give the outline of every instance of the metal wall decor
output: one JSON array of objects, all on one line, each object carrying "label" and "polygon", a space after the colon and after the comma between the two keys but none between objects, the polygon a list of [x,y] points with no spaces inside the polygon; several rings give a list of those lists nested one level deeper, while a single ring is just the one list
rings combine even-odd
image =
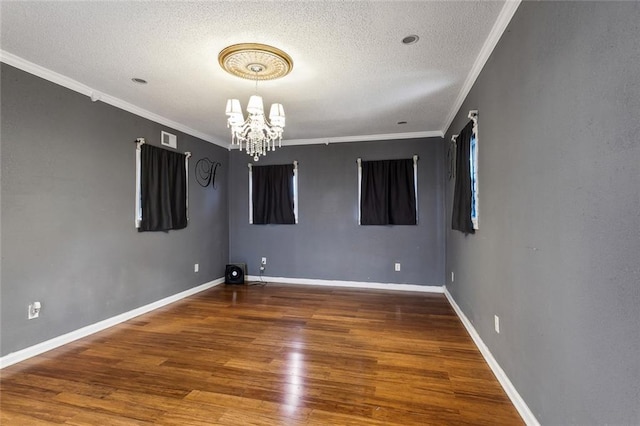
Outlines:
[{"label": "metal wall decor", "polygon": [[210,185],[215,189],[217,189],[215,185],[215,180],[218,167],[222,166],[221,162],[216,162],[209,159],[210,158],[205,157],[197,161],[195,167],[195,176],[196,180],[200,186],[205,187]]}]

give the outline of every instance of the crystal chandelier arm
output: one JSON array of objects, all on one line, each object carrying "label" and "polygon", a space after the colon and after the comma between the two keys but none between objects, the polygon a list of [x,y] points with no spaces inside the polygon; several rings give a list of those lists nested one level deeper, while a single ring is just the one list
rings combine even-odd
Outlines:
[{"label": "crystal chandelier arm", "polygon": [[248,114],[246,119],[244,119],[239,101],[235,99],[231,99],[227,101],[226,113],[228,117],[227,124],[231,129],[232,137],[232,145],[238,145],[242,152],[244,144],[247,154],[252,155],[256,161],[262,155],[266,155],[266,151],[275,151],[276,145],[276,139],[280,148],[285,121],[284,110],[281,104],[272,104],[270,110],[269,119],[265,118],[262,100],[261,96],[253,95],[250,100],[247,109]]}]

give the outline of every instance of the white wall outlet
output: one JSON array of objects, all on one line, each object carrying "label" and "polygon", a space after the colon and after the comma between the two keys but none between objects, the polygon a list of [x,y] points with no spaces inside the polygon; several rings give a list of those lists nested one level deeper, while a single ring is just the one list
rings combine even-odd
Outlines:
[{"label": "white wall outlet", "polygon": [[28,319],[34,319],[39,317],[39,315],[41,308],[41,303],[39,302],[34,302],[28,306]]},{"label": "white wall outlet", "polygon": [[195,273],[199,272],[199,265],[200,264],[196,263],[194,265],[194,271]]},{"label": "white wall outlet", "polygon": [[452,284],[454,282],[455,278],[454,272],[452,270],[451,275],[451,280]]},{"label": "white wall outlet", "polygon": [[401,271],[401,264],[398,262],[396,262],[395,265],[395,270],[396,272]]},{"label": "white wall outlet", "polygon": [[500,321],[499,316],[495,315],[494,316],[494,326],[496,333],[500,334]]},{"label": "white wall outlet", "polygon": [[262,257],[261,261],[261,265],[266,265],[267,263],[267,259],[266,257]]}]

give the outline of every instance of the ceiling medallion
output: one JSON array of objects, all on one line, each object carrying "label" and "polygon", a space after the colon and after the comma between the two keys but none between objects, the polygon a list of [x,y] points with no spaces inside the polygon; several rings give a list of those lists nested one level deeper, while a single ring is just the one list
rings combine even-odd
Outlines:
[{"label": "ceiling medallion", "polygon": [[223,69],[229,73],[235,76],[251,80],[270,80],[280,78],[290,73],[293,67],[293,62],[290,56],[278,48],[262,44],[254,43],[242,43],[227,47],[220,52],[218,58],[220,64]]}]

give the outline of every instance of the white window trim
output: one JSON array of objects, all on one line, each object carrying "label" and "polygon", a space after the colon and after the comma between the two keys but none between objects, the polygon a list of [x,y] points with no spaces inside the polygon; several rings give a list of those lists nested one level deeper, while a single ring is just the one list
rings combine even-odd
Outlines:
[{"label": "white window trim", "polygon": [[362,193],[361,189],[362,175],[362,159],[358,157],[357,161],[358,167],[357,179],[358,199],[358,225],[361,225],[361,199]]},{"label": "white window trim", "polygon": [[[145,138],[137,138],[136,141],[136,178],[135,212],[135,226],[137,229],[141,227],[142,215],[141,188],[141,148],[146,142]],[[189,176],[188,171],[189,159],[191,156],[191,152],[185,152],[185,167],[186,189],[186,205],[187,221],[189,221]]]},{"label": "white window trim", "polygon": [[[298,224],[299,220],[298,195],[298,174],[299,176],[298,161],[293,162],[294,167],[293,172],[293,180],[292,184],[293,186],[294,208],[294,212],[295,224]],[[249,204],[248,202],[249,210],[249,224],[253,224],[253,210],[252,195],[253,191],[252,184],[252,163],[248,163],[248,167],[249,171],[248,176],[248,188]]]},{"label": "white window trim", "polygon": [[189,222],[189,159],[191,156],[191,152],[185,152],[185,183],[186,197],[185,201],[186,215],[187,222]]},{"label": "white window trim", "polygon": [[294,160],[293,181],[294,203],[294,212],[295,224],[298,224],[298,169],[298,162]]},{"label": "white window trim", "polygon": [[419,223],[418,207],[419,203],[418,202],[418,169],[417,164],[419,159],[418,155],[413,155],[414,187],[415,206],[416,210],[416,225],[420,224]]},{"label": "white window trim", "polygon": [[[417,164],[419,159],[419,155],[413,155],[413,166],[414,188],[414,194],[416,209],[416,225],[419,225],[418,204],[418,169]],[[362,192],[361,188],[362,180],[362,159],[358,157],[357,161],[358,169],[357,177],[358,197],[358,225],[361,225],[361,200]]]},{"label": "white window trim", "polygon": [[253,190],[252,185],[252,164],[248,162],[248,167],[249,171],[248,176],[248,188],[249,204],[248,202],[249,210],[249,224],[253,224],[253,211],[252,194]]},{"label": "white window trim", "polygon": [[471,110],[467,116],[473,121],[473,134],[475,138],[475,147],[473,160],[473,169],[474,173],[473,178],[474,185],[472,189],[472,196],[475,196],[475,217],[471,218],[474,230],[479,230],[479,196],[478,173],[478,150],[479,146],[478,129],[478,110]]},{"label": "white window trim", "polygon": [[141,149],[142,145],[146,143],[145,138],[137,138],[136,141],[136,180],[135,213],[135,227],[140,228],[142,218],[141,193]]}]

